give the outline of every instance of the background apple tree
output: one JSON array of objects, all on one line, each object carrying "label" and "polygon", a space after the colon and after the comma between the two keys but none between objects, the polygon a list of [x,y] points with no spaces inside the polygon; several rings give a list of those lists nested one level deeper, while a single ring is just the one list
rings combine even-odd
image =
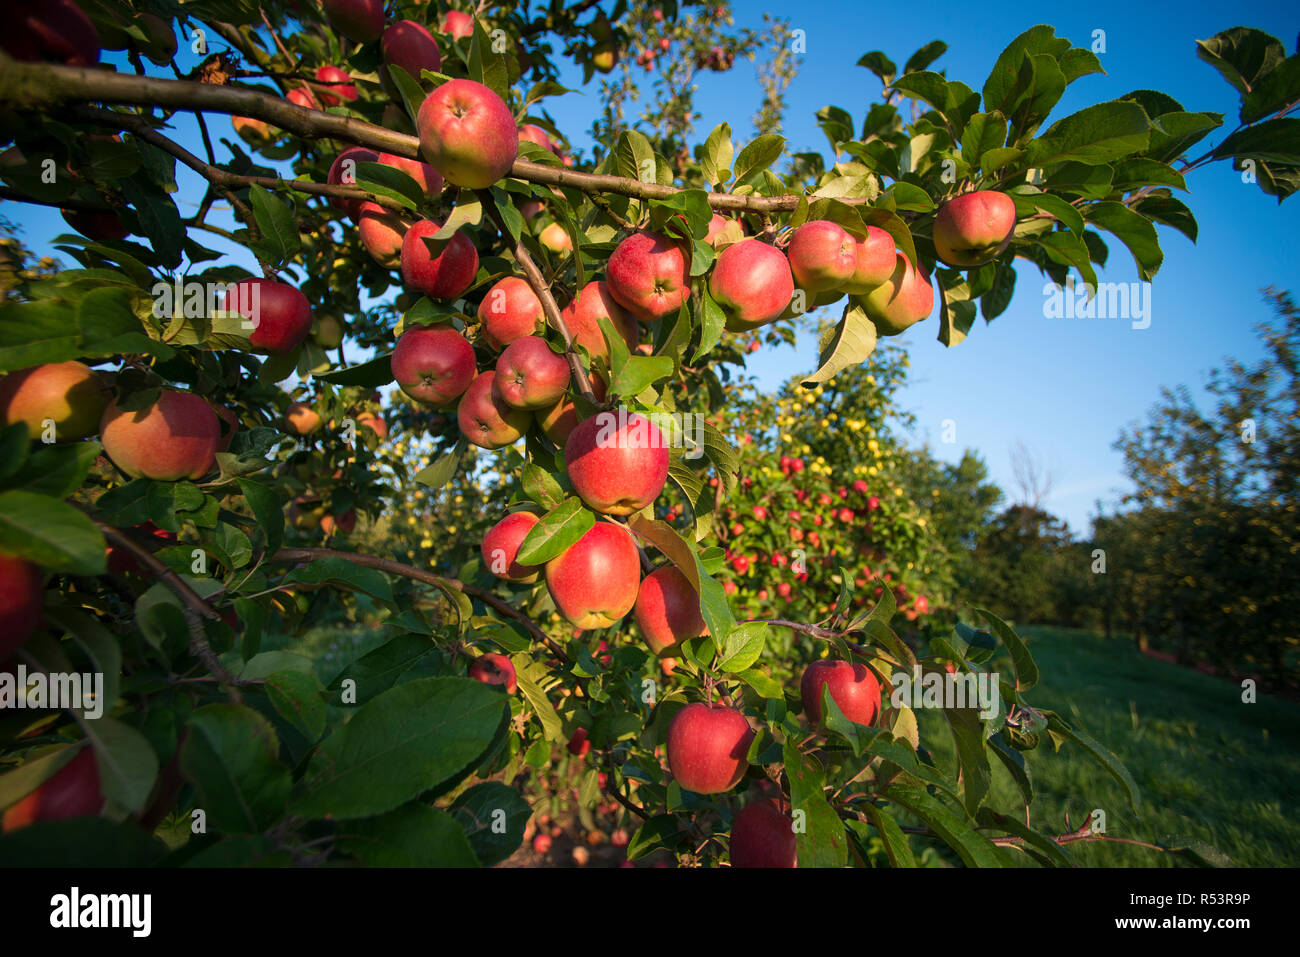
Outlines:
[{"label": "background apple tree", "polygon": [[[876,50],[844,70],[881,81],[879,101],[820,109],[828,151],[791,154],[778,130],[798,45],[789,23],[735,30],[725,4],[422,5],[340,0],[275,8],[234,0],[60,3],[29,14],[0,45],[3,199],[64,209],[66,269],[9,240],[0,267],[0,388],[7,424],[0,436],[0,659],[7,674],[103,672],[102,718],[81,709],[0,709],[0,858],[8,862],[496,864],[519,848],[539,798],[620,816],[632,859],[662,850],[689,864],[740,863],[738,815],[748,808],[746,862],[907,867],[931,847],[965,865],[1070,864],[1069,844],[1106,836],[1032,820],[1032,765],[1060,747],[1083,748],[1140,801],[1126,770],[1080,727],[1032,695],[1039,674],[1028,646],[995,615],[958,622],[973,535],[993,502],[979,469],[943,466],[902,446],[890,400],[906,368],[905,353],[877,342],[898,333],[888,287],[939,290],[917,320],[949,347],[1008,307],[1022,259],[1059,284],[1072,272],[1091,284],[1118,242],[1147,280],[1161,267],[1157,225],[1196,235],[1193,213],[1176,195],[1190,169],[1228,159],[1281,201],[1300,184],[1297,58],[1261,32],[1239,27],[1201,43],[1198,53],[1243,94],[1239,124],[1146,89],[1054,119],[1064,89],[1102,70],[1096,56],[1040,25],[1011,40],[978,89],[933,69],[947,47],[936,40],[898,65]],[[412,331],[452,330],[472,345],[471,374],[491,370],[498,350],[486,335],[489,293],[510,276],[523,281],[546,318],[537,330],[573,373],[566,397],[576,420],[604,410],[699,415],[701,447],[670,449],[666,485],[631,515],[598,514],[567,472],[563,443],[530,411],[494,450],[471,443],[455,401],[431,406],[393,387],[395,342]],[[609,627],[579,627],[547,581],[505,581],[484,561],[479,544],[507,513],[533,516],[513,558],[536,572],[606,525],[635,545],[636,577],[669,567],[688,583],[701,626],[663,650],[642,641],[629,606]],[[816,704],[800,697],[805,665],[852,661],[887,691],[893,671],[998,675],[1003,706],[995,716],[945,708],[957,765],[936,764],[909,709],[876,699],[868,722],[849,721],[830,691]],[[857,289],[794,290],[773,314],[745,324],[722,276],[730,248],[784,263],[794,230],[807,224],[859,244],[885,234],[892,278]],[[509,172],[485,186],[456,185],[451,167],[421,173],[420,107],[434,90],[460,79],[499,96],[524,132]],[[566,309],[628,237],[660,234],[688,265],[680,309],[581,341]],[[291,341],[269,345],[223,302],[194,301],[183,290],[258,278],[300,289],[313,316]],[[950,199],[977,192],[1009,198],[1015,228],[969,262],[943,251],[936,224]],[[737,139],[743,120],[695,131],[692,91],[741,57],[757,64],[755,138]],[[717,712],[745,732],[736,781],[693,792],[669,772],[670,751],[705,747]],[[820,320],[819,367],[765,397],[743,375],[745,356]],[[477,265],[467,287],[423,296],[390,245],[417,219],[434,222],[418,251],[427,261],[472,243]],[[603,92],[592,156],[574,147],[545,110],[567,59]],[[380,36],[399,19],[427,28],[441,53],[438,65],[407,72]],[[222,420],[201,468],[162,468],[212,413]],[[114,445],[109,426],[156,412],[166,426],[149,441]],[[991,807],[987,799],[994,762],[1019,783],[1024,807]],[[703,702],[707,721],[667,744],[677,717]],[[96,370],[74,387],[46,369],[65,362]],[[97,66],[100,49],[123,50],[131,70]],[[206,183],[197,196],[177,192],[182,167]],[[216,207],[232,211],[233,229],[210,222]],[[341,152],[368,149],[338,176]]]}]

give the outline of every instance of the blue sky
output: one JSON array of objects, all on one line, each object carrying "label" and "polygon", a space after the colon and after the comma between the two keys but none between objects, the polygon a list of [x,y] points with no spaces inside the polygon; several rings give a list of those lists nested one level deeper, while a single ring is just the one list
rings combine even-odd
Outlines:
[{"label": "blue sky", "polygon": [[[970,447],[985,457],[995,481],[1011,490],[1010,448],[1020,441],[1052,472],[1055,482],[1046,506],[1083,531],[1098,499],[1109,502],[1125,487],[1119,455],[1111,447],[1121,427],[1142,418],[1163,385],[1198,384],[1226,354],[1248,359],[1262,354],[1251,327],[1270,316],[1259,291],[1268,284],[1295,288],[1294,235],[1300,198],[1281,207],[1222,163],[1191,173],[1187,201],[1201,225],[1198,244],[1161,226],[1165,262],[1153,285],[1151,327],[1134,330],[1125,319],[1044,319],[1041,276],[1022,266],[1013,305],[990,326],[979,321],[966,342],[950,350],[936,342],[937,318],[931,318],[902,337],[911,358],[911,382],[898,401],[918,416],[917,442],[929,441],[937,456],[953,461]],[[1107,1],[1091,4],[927,3],[912,16],[860,2],[733,4],[737,24],[758,28],[765,10],[806,31],[807,54],[789,91],[785,133],[793,150],[827,149],[814,112],[831,102],[860,117],[878,94],[878,80],[855,63],[865,51],[880,49],[899,64],[930,39],[946,40],[950,50],[933,66],[979,90],[997,54],[1013,37],[1035,23],[1049,23],[1078,46],[1091,46],[1093,30],[1105,30],[1104,75],[1086,77],[1073,84],[1051,119],[1139,88],[1159,89],[1179,99],[1187,109],[1223,112],[1226,125],[1236,122],[1237,95],[1213,69],[1195,57],[1195,42],[1234,25],[1256,26],[1278,36],[1292,52],[1299,20],[1294,3],[1215,4],[1203,2],[1141,6]],[[699,138],[726,119],[740,142],[752,134],[749,120],[759,100],[750,65],[741,59],[730,74],[703,74],[697,99]],[[749,369],[768,387],[816,364],[816,345],[808,339],[792,349],[765,349],[751,358]],[[23,240],[39,251],[66,228],[55,211],[0,203],[0,215],[21,224]],[[548,101],[552,114],[575,143],[581,145],[600,102],[594,91]],[[1117,241],[1111,241],[1111,265],[1099,278],[1121,282],[1137,281],[1133,260]],[[939,443],[945,419],[956,422],[956,444]],[[184,176],[181,196],[198,196],[197,178]],[[190,124],[180,126],[179,138],[198,153]],[[224,120],[217,119],[214,134],[233,136]],[[217,237],[203,236],[204,244],[223,248]],[[183,68],[197,58],[182,52]]]}]

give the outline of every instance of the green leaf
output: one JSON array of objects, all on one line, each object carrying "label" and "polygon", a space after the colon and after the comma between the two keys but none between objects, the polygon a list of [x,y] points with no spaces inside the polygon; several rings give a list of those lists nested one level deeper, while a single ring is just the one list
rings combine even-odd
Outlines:
[{"label": "green leaf", "polygon": [[387,579],[379,570],[356,565],[344,558],[329,557],[314,560],[304,566],[294,568],[285,575],[281,583],[286,585],[300,583],[311,585],[323,585],[328,584],[356,589],[388,603],[393,601],[392,591]]},{"label": "green leaf", "polygon": [[1008,116],[1014,104],[1014,98],[1017,93],[1022,63],[1029,55],[1046,54],[1055,58],[1063,55],[1070,47],[1069,41],[1055,36],[1054,27],[1047,25],[1037,25],[1027,30],[1014,39],[1000,54],[982,90],[984,109],[989,112],[997,110]]},{"label": "green leaf", "polygon": [[564,501],[564,492],[554,475],[531,461],[524,468],[521,478],[521,484],[526,497],[548,509],[555,508]]},{"label": "green leaf", "polygon": [[[614,375],[610,383],[609,390],[612,395],[627,397],[635,397],[655,383],[672,375],[675,370],[675,363],[670,356],[631,356]],[[608,321],[602,318],[601,323]]]},{"label": "green leaf", "polygon": [[740,185],[748,181],[754,174],[767,169],[782,155],[785,147],[785,139],[777,134],[767,133],[757,137],[743,148],[736,158],[733,172],[735,185]]},{"label": "green leaf", "polygon": [[703,175],[709,185],[721,185],[730,179],[732,162],[734,157],[734,149],[731,138],[731,129],[728,123],[724,122],[715,127],[706,140],[701,161]]},{"label": "green leaf", "polygon": [[279,741],[271,724],[266,718],[249,708],[230,704],[211,704],[194,711],[189,718],[189,733],[181,749],[180,767],[185,778],[196,788],[199,806],[205,811],[210,826],[223,834],[258,833],[283,815],[291,786],[289,771],[278,762]]},{"label": "green leaf", "polygon": [[1007,738],[1007,733],[1005,729],[987,739],[992,751],[1001,761],[1012,777],[1020,791],[1026,807],[1032,803],[1035,791],[1030,773],[1023,754],[1011,746]]},{"label": "green leaf", "polygon": [[480,864],[485,867],[491,867],[510,857],[522,844],[526,825],[533,811],[516,790],[500,782],[493,781],[476,785],[460,796],[450,808],[450,812],[463,829]]},{"label": "green leaf", "polygon": [[[62,500],[80,488],[101,450],[100,446],[93,442],[78,442],[66,445],[43,446],[34,450],[7,482],[10,487]],[[24,436],[21,451],[26,455],[28,442]],[[11,428],[6,434],[18,431]]]},{"label": "green leaf", "polygon": [[513,655],[511,659],[516,669],[516,681],[518,688],[532,709],[542,728],[546,740],[558,743],[565,740],[561,721],[553,705],[543,690],[540,681],[550,674],[545,666],[536,662],[527,654],[521,652]]},{"label": "green leaf", "polygon": [[892,816],[876,805],[865,801],[862,808],[879,834],[891,864],[894,868],[915,868],[916,863],[909,844],[908,839]]},{"label": "green leaf", "polygon": [[88,516],[62,501],[28,491],[12,490],[0,493],[0,551],[29,560],[48,571],[76,575],[92,576],[104,574],[106,570],[105,546],[103,536]]},{"label": "green leaf", "polygon": [[726,317],[724,312],[712,297],[706,286],[702,288],[700,298],[701,308],[699,317],[700,331],[700,343],[691,361],[697,363],[713,349],[721,339],[725,327]]},{"label": "green leaf", "polygon": [[971,867],[1002,867],[994,845],[971,828],[970,824],[957,817],[941,803],[921,788],[902,784],[893,784],[886,791],[887,798],[917,816],[946,843],[954,849],[965,864]]},{"label": "green leaf", "polygon": [[803,380],[805,386],[828,381],[844,369],[862,364],[869,358],[877,345],[878,335],[875,326],[858,300],[851,297],[839,322],[823,334],[821,344],[817,370]]},{"label": "green leaf", "polygon": [[1090,222],[1112,233],[1127,246],[1135,260],[1140,278],[1144,280],[1152,279],[1163,261],[1163,255],[1154,226],[1139,213],[1118,202],[1100,202],[1085,207],[1085,215]]},{"label": "green leaf", "polygon": [[1010,652],[1016,676],[1016,691],[1025,692],[1033,688],[1039,680],[1039,670],[1027,645],[1004,621],[992,613],[982,608],[976,608],[975,611],[988,622],[993,632]]},{"label": "green leaf", "polygon": [[821,867],[844,867],[847,860],[848,839],[842,822],[825,797],[825,773],[814,757],[802,755],[793,736],[786,736],[783,748],[783,758],[790,789],[791,807],[795,817],[799,866],[808,868]]},{"label": "green leaf", "polygon": [[375,389],[387,385],[393,381],[391,366],[391,352],[359,364],[312,376],[315,378],[338,385]]},{"label": "green leaf", "polygon": [[541,565],[558,556],[579,540],[594,526],[596,519],[595,514],[585,507],[581,499],[570,495],[563,503],[550,511],[536,523],[521,543],[515,560],[524,565]]},{"label": "green leaf", "polygon": [[302,733],[305,739],[310,743],[316,742],[324,732],[326,724],[326,710],[320,683],[314,673],[288,670],[274,673],[265,679],[265,688],[272,704],[278,714]]},{"label": "green leaf", "polygon": [[148,740],[136,729],[110,717],[103,717],[86,723],[87,736],[94,743],[102,793],[116,806],[130,812],[138,812],[144,808],[158,775],[158,758]]},{"label": "green leaf", "polygon": [[1118,758],[1085,732],[1071,727],[1055,713],[1048,713],[1048,729],[1057,735],[1076,742],[1098,762],[1125,790],[1131,806],[1136,810],[1140,802],[1140,792],[1128,769]]},{"label": "green leaf", "polygon": [[752,668],[734,673],[735,676],[749,686],[762,697],[768,699],[781,700],[784,696],[784,686],[765,672]]},{"label": "green leaf", "polygon": [[639,859],[661,848],[674,849],[685,832],[676,815],[663,814],[653,816],[645,820],[632,836],[627,847],[627,859],[631,861]]},{"label": "green leaf", "polygon": [[1072,867],[1076,866],[1072,857],[1051,837],[1029,827],[1023,822],[989,808],[981,808],[976,821],[982,826],[995,828],[1021,838],[1029,845],[1043,852],[1057,867]]},{"label": "green leaf", "polygon": [[284,510],[279,498],[271,488],[249,479],[240,478],[236,481],[265,538],[265,546],[267,554],[274,554],[279,548],[282,540],[284,525]]},{"label": "green leaf", "polygon": [[897,67],[885,54],[879,51],[873,51],[863,55],[857,62],[857,66],[865,67],[879,77],[883,86],[888,86],[897,74]]},{"label": "green leaf", "polygon": [[340,691],[346,681],[354,682],[351,688],[355,695],[354,702],[358,704],[367,703],[392,687],[418,664],[437,650],[429,635],[409,634],[394,638],[348,664],[328,685],[330,691]]},{"label": "green leaf", "polygon": [[1246,27],[1235,27],[1221,32],[1208,40],[1197,41],[1197,56],[1211,65],[1241,94],[1248,94],[1256,84],[1257,80],[1276,69],[1286,58],[1285,48],[1280,41],[1262,30]]},{"label": "green leaf", "polygon": [[1255,159],[1259,161],[1291,165],[1300,165],[1300,118],[1286,117],[1272,119],[1238,131],[1228,137],[1217,147],[1212,155],[1216,158],[1230,157]]},{"label": "green leaf", "polygon": [[250,198],[253,214],[262,237],[258,247],[269,255],[269,265],[278,268],[293,259],[301,249],[301,239],[293,212],[287,204],[261,186],[253,185],[250,189]]},{"label": "green leaf", "polygon": [[149,866],[158,862],[167,852],[166,844],[144,831],[135,821],[114,822],[102,817],[82,817],[58,821],[42,821],[0,837],[0,866],[7,868],[34,867],[67,869],[96,867],[109,868],[132,868]]},{"label": "green leaf", "polygon": [[1300,100],[1300,53],[1290,57],[1264,75],[1242,99],[1240,118],[1245,123],[1253,123],[1286,106]]},{"label": "green leaf", "polygon": [[978,710],[974,708],[944,708],[943,713],[953,736],[960,772],[960,791],[967,813],[973,817],[988,794],[991,783],[991,773],[984,747],[983,724]]},{"label": "green leaf", "polygon": [[976,113],[968,121],[961,137],[961,157],[973,168],[978,168],[984,152],[1005,146],[1007,132],[1007,120],[999,111]]},{"label": "green leaf", "polygon": [[291,805],[294,813],[310,818],[332,816],[339,820],[382,814],[458,775],[483,756],[508,713],[500,691],[468,678],[425,678],[401,684],[362,706],[347,724],[336,728],[314,753],[303,781],[306,789]]},{"label": "green leaf", "polygon": [[736,625],[727,636],[723,645],[722,656],[718,666],[721,671],[734,674],[746,671],[757,661],[765,647],[770,628],[765,622],[744,622]]},{"label": "green leaf", "polygon": [[932,63],[944,54],[948,48],[946,43],[940,40],[934,40],[917,50],[906,62],[903,70],[905,74],[926,69]]},{"label": "green leaf", "polygon": [[346,822],[340,829],[336,844],[340,851],[356,858],[368,867],[477,867],[479,863],[469,840],[455,817],[443,810],[418,803],[410,803],[380,816]]},{"label": "green leaf", "polygon": [[454,447],[445,452],[427,467],[419,472],[413,479],[417,482],[431,488],[440,488],[446,485],[457,473],[461,459],[468,446],[466,439],[460,438]]},{"label": "green leaf", "polygon": [[1146,149],[1150,136],[1150,124],[1145,111],[1134,102],[1110,101],[1085,108],[1055,123],[1040,137],[1028,145],[1026,159],[1028,165],[1042,168],[1070,161],[1094,165],[1107,163]]}]

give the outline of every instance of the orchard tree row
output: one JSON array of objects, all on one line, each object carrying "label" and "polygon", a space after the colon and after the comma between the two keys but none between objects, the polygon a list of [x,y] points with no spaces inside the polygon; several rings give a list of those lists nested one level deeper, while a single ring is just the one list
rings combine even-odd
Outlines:
[{"label": "orchard tree row", "polygon": [[[518,792],[564,747],[588,761],[578,797],[589,806],[603,793],[638,821],[629,856],[667,848],[681,863],[774,866],[910,865],[927,845],[981,867],[1019,856],[1068,865],[1070,844],[1109,836],[1032,820],[1030,761],[1063,745],[1087,751],[1139,801],[1129,773],[1076,723],[1030,697],[1039,675],[1026,643],[995,615],[918,635],[943,536],[878,463],[881,390],[858,370],[880,341],[933,327],[948,346],[1007,308],[1022,259],[1061,284],[1072,271],[1093,285],[1116,240],[1149,280],[1161,266],[1158,224],[1196,236],[1191,210],[1176,196],[1189,170],[1225,158],[1279,200],[1296,188],[1297,58],[1261,32],[1239,27],[1201,43],[1199,53],[1243,93],[1240,124],[1198,156],[1224,119],[1144,89],[1047,123],[1068,85],[1103,71],[1099,57],[1038,25],[1010,41],[979,91],[930,68],[947,47],[936,40],[898,66],[876,51],[858,64],[880,77],[883,99],[861,112],[830,105],[817,113],[831,152],[791,154],[777,131],[798,38],[788,24],[735,31],[726,5],[555,3],[536,13],[485,4],[473,11],[343,0],[273,11],[239,0],[164,5],[50,1],[17,16],[0,41],[4,198],[59,207],[75,232],[57,240],[72,269],[11,250],[0,322],[0,571],[0,661],[26,696],[0,700],[1,857],[12,862],[494,864],[517,849],[531,811]],[[361,552],[347,542],[415,497],[414,483],[492,507],[477,553],[455,569],[410,563],[394,535]],[[815,371],[752,422],[728,414],[746,354],[792,337],[813,310],[837,304]],[[759,135],[742,144],[726,122],[692,143],[690,85],[786,38],[792,43],[760,67]],[[546,114],[563,58],[622,80],[586,157]],[[377,644],[341,656],[308,654],[310,628],[338,618],[373,624]],[[956,744],[957,766],[940,766],[918,734],[914,706],[941,709]],[[658,106],[630,125],[624,112],[633,65],[657,78]],[[789,593],[750,594],[743,577],[758,563],[790,568]],[[992,765],[1004,765],[1022,790],[1024,808],[991,807]],[[74,674],[103,675],[92,695],[54,700]],[[950,693],[898,703],[899,677]],[[993,685],[991,709],[952,692]],[[429,540],[466,536],[451,522],[423,529]],[[861,397],[858,408],[835,405],[840,380]],[[102,50],[122,50],[129,70],[103,65]],[[826,422],[807,423],[802,408],[826,402]],[[798,620],[775,605],[799,591]]]}]

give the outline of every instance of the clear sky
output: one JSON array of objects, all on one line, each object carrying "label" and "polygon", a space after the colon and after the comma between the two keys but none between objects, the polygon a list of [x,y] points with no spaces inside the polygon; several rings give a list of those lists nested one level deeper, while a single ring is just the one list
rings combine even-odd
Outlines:
[{"label": "clear sky", "polygon": [[[1012,489],[1009,449],[1024,442],[1056,479],[1046,506],[1083,531],[1097,500],[1112,501],[1124,486],[1119,455],[1111,447],[1121,427],[1142,418],[1164,385],[1198,385],[1225,354],[1249,359],[1262,354],[1251,327],[1270,316],[1259,291],[1270,284],[1296,290],[1295,227],[1300,221],[1300,198],[1281,206],[1222,163],[1191,173],[1187,201],[1201,224],[1196,245],[1175,231],[1159,227],[1166,260],[1153,285],[1150,328],[1134,329],[1126,319],[1044,319],[1043,278],[1021,266],[1015,300],[991,326],[979,320],[966,342],[950,350],[937,343],[935,317],[914,328],[900,340],[910,349],[912,381],[899,403],[918,414],[917,442],[929,441],[938,456],[955,461],[966,447],[978,450],[1003,488]],[[765,10],[806,32],[807,54],[789,91],[785,133],[793,150],[828,148],[813,114],[831,102],[860,118],[880,90],[875,76],[854,65],[864,52],[880,49],[899,64],[929,40],[944,39],[950,50],[932,66],[978,90],[1000,50],[1022,30],[1046,22],[1078,46],[1091,46],[1095,30],[1105,30],[1104,75],[1085,77],[1072,85],[1048,123],[1082,107],[1141,88],[1162,89],[1190,109],[1223,112],[1228,129],[1236,122],[1237,96],[1212,68],[1195,57],[1195,41],[1237,24],[1258,27],[1278,36],[1293,53],[1300,20],[1295,2],[1136,4],[1102,0],[1096,3],[930,3],[908,7],[828,0],[812,4],[775,0],[733,4],[738,24],[760,28]],[[718,122],[730,121],[738,141],[748,139],[758,96],[751,65],[740,59],[731,74],[702,74],[697,101],[700,139]],[[796,349],[765,349],[751,358],[750,369],[767,387],[816,364],[815,343],[809,338]],[[0,215],[20,225],[23,241],[40,252],[66,227],[55,211],[0,203]],[[599,104],[596,92],[547,101],[559,125],[580,146]],[[1134,283],[1137,270],[1123,245],[1110,238],[1111,263],[1101,280]],[[956,444],[939,442],[947,418],[956,422]],[[182,177],[181,197],[201,193],[194,177]],[[190,123],[177,138],[199,153]],[[226,121],[217,119],[213,134],[234,138]],[[182,47],[182,69],[199,60]],[[203,244],[224,249],[219,238],[204,235]],[[1203,150],[1226,135],[1218,133],[1200,144]],[[574,70],[563,78],[573,87],[581,77]]]}]

